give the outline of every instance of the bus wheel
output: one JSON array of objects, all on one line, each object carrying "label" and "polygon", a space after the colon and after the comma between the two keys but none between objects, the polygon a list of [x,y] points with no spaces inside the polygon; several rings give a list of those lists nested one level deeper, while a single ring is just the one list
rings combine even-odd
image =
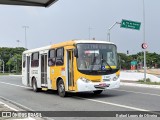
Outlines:
[{"label": "bus wheel", "polygon": [[104,90],[95,90],[97,91],[93,91],[95,95],[101,94],[103,91]]},{"label": "bus wheel", "polygon": [[33,90],[34,92],[38,92],[39,89],[37,87],[37,83],[35,78],[33,78],[32,84]]},{"label": "bus wheel", "polygon": [[60,97],[65,97],[66,94],[65,89],[64,83],[62,79],[60,79],[58,83],[58,93]]}]

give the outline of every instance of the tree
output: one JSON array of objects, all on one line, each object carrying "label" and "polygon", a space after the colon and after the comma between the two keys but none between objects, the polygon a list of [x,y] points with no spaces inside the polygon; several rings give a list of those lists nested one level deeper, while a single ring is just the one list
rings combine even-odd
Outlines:
[{"label": "tree", "polygon": [[128,56],[124,53],[118,53],[119,57],[120,55],[120,60],[121,68],[124,69],[130,69],[130,63],[132,59],[132,57],[130,56]]},{"label": "tree", "polygon": [[[3,47],[1,48],[0,49],[0,59],[4,60],[5,66],[5,71],[11,72],[9,71],[14,70],[16,70],[15,65],[18,65],[17,70],[17,72],[20,72],[21,70],[20,65],[21,67],[21,60],[22,52],[26,49],[22,47],[12,48]],[[14,59],[15,60],[12,59],[13,57]],[[16,62],[13,62],[14,61]]]}]

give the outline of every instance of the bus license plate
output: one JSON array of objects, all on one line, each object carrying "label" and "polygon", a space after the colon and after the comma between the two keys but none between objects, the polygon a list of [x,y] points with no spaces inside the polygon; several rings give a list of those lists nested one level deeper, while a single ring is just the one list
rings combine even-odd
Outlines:
[{"label": "bus license plate", "polygon": [[98,85],[101,87],[105,87],[109,86],[105,83],[102,83]]}]

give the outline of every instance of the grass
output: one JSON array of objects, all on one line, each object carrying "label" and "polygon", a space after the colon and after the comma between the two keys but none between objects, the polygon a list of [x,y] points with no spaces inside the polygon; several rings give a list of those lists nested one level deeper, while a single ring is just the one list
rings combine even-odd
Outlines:
[{"label": "grass", "polygon": [[147,78],[145,83],[144,78],[143,80],[139,80],[138,83],[142,84],[155,85],[160,85],[160,82],[150,82],[152,81],[148,78]]},{"label": "grass", "polygon": [[11,73],[0,73],[0,75],[9,75]]},{"label": "grass", "polygon": [[2,75],[21,75],[21,73],[0,73],[0,77]]}]

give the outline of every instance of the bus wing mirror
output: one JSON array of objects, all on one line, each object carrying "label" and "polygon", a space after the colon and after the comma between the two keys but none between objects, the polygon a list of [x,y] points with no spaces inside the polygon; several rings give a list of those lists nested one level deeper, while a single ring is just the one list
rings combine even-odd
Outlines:
[{"label": "bus wing mirror", "polygon": [[78,49],[74,49],[74,55],[77,59],[78,57]]}]

